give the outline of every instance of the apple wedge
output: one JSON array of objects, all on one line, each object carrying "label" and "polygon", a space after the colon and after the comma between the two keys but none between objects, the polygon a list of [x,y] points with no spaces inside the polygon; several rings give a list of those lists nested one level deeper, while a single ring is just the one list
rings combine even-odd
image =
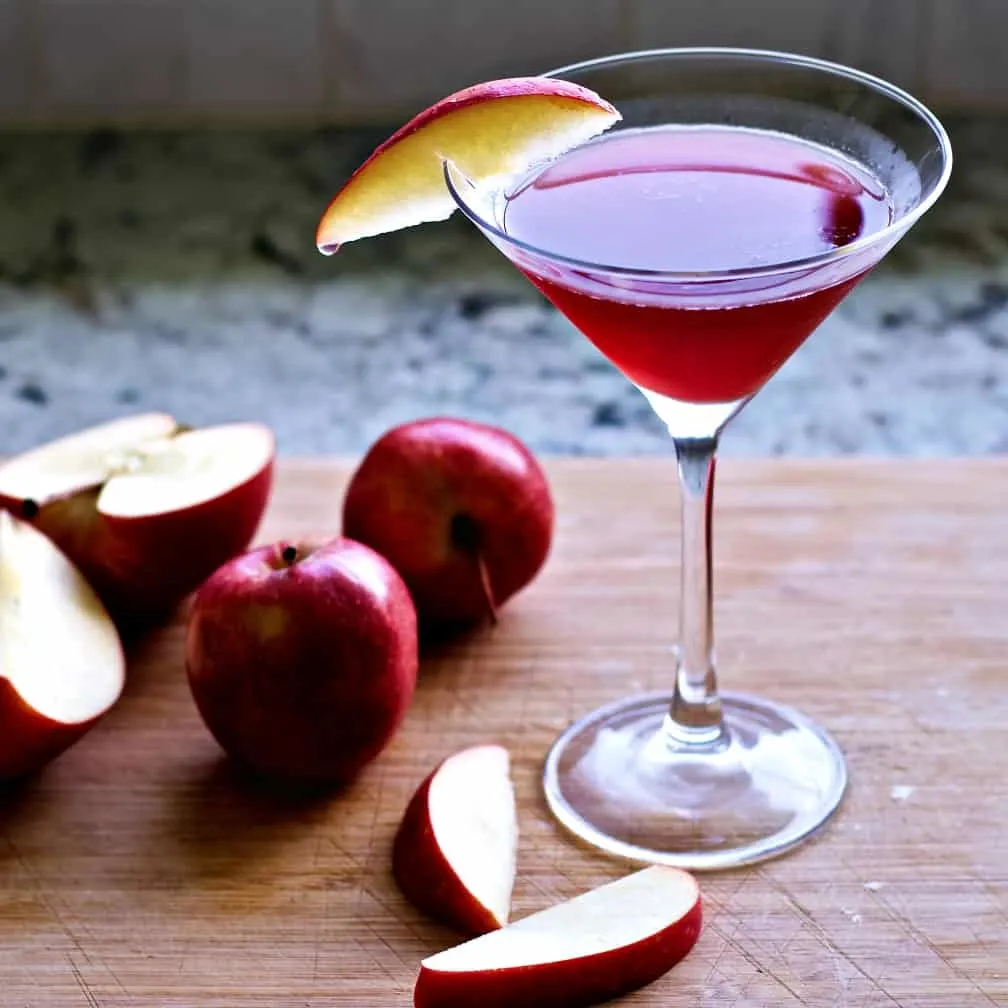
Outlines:
[{"label": "apple wedge", "polygon": [[483,82],[446,97],[413,118],[373,152],[332,200],[319,225],[316,238],[320,251],[332,254],[343,243],[450,216],[456,206],[444,183],[443,164],[447,159],[474,181],[510,175],[556,156],[613,126],[621,117],[618,111],[594,92],[567,81],[542,77],[522,77]]},{"label": "apple wedge", "polygon": [[598,1004],[652,983],[682,959],[696,944],[702,925],[701,899],[695,879],[681,870],[659,866],[648,868],[423,960],[415,987],[414,1003],[419,1008],[577,1008]]},{"label": "apple wedge", "polygon": [[166,614],[221,564],[245,549],[255,533],[269,497],[275,448],[272,432],[259,424],[239,423],[197,430],[182,428],[167,414],[150,413],[113,421],[35,448],[0,466],[0,506],[32,522],[56,543],[82,572],[121,627]]},{"label": "apple wedge", "polygon": [[117,700],[124,685],[125,663],[118,632],[96,594],[67,558],[44,535],[7,513],[0,512],[0,779],[13,779],[38,769],[76,742]]},{"label": "apple wedge", "polygon": [[509,754],[498,745],[478,745],[463,750],[445,759],[421,784],[408,806],[393,845],[393,874],[402,892],[412,904],[435,920],[469,935],[479,935],[502,927],[508,920],[514,879],[518,830],[513,789],[509,774]]}]

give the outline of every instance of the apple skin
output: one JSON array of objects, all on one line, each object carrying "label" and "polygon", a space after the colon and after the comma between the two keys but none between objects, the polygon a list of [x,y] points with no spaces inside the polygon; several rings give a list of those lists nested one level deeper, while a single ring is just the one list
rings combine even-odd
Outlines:
[{"label": "apple skin", "polygon": [[12,780],[35,772],[56,758],[78,741],[95,725],[102,715],[81,723],[66,724],[55,721],[29,706],[7,679],[0,678],[0,781]]},{"label": "apple skin", "polygon": [[[170,614],[204,579],[222,564],[246,549],[254,536],[270,497],[274,469],[272,459],[266,467],[222,497],[173,512],[129,518],[102,514],[96,506],[101,487],[85,489],[44,503],[30,522],[53,541],[84,574],[122,631],[142,628]],[[17,514],[23,513],[23,501],[0,497],[0,505]]]},{"label": "apple skin", "polygon": [[412,905],[434,920],[467,936],[477,936],[499,928],[504,924],[489,908],[481,904],[460,880],[453,865],[448,862],[436,838],[430,812],[430,791],[435,778],[446,761],[442,761],[423,781],[408,805],[394,839],[392,861],[393,875],[400,890]]},{"label": "apple skin", "polygon": [[516,1008],[585,1008],[606,1002],[654,982],[685,957],[695,945],[702,927],[702,903],[698,900],[686,916],[667,929],[632,945],[558,962],[489,970],[476,973],[432,971],[422,965],[414,991],[414,1008]]},{"label": "apple skin", "polygon": [[[517,438],[501,428],[461,419],[436,417],[394,426],[373,445],[350,480],[344,502],[343,533],[376,549],[399,571],[411,591],[422,624],[474,623],[489,616],[535,577],[547,559],[553,534],[554,507],[547,479],[533,455]],[[469,525],[492,592],[492,605],[487,601],[475,552],[460,547],[456,535],[459,518]]]},{"label": "apple skin", "polygon": [[[226,563],[203,584],[193,600],[186,636],[186,671],[197,709],[219,744],[234,760],[272,776],[322,782],[347,782],[382,751],[398,728],[411,702],[417,675],[417,627],[414,606],[402,579],[384,559],[362,544],[337,538],[318,547],[281,543],[257,548]],[[293,563],[284,558],[285,551],[298,553]]]}]

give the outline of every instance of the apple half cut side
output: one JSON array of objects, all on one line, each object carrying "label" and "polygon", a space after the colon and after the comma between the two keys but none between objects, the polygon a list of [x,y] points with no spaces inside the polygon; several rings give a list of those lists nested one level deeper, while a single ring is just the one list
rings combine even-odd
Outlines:
[{"label": "apple half cut side", "polygon": [[166,614],[219,566],[246,548],[254,535],[270,496],[275,445],[270,429],[255,423],[238,423],[200,429],[184,429],[166,414],[146,414],[105,424],[33,449],[0,466],[0,506],[28,519],[55,542],[86,577],[120,626]]},{"label": "apple half cut side", "polygon": [[125,679],[125,662],[118,632],[94,591],[61,551],[44,535],[9,514],[0,511],[0,779],[17,778],[42,767],[79,739],[119,698]]},{"label": "apple half cut side", "polygon": [[543,77],[520,77],[483,82],[453,94],[422,111],[373,152],[333,199],[318,226],[316,241],[321,252],[333,253],[344,243],[426,222],[447,219],[456,207],[443,179],[443,162],[448,159],[473,182],[510,176],[557,156],[613,126],[621,117],[617,110],[593,91],[567,81]]},{"label": "apple half cut side", "polygon": [[423,960],[414,991],[415,1008],[582,1008],[604,1002],[654,982],[688,954],[698,939],[702,924],[701,898],[695,878],[681,870],[655,865]]},{"label": "apple half cut side", "polygon": [[518,830],[513,787],[509,775],[510,760],[507,751],[498,745],[478,745],[463,750],[445,759],[421,784],[408,806],[393,845],[393,873],[401,891],[412,904],[432,918],[467,935],[480,935],[504,926],[508,921],[515,873]]}]

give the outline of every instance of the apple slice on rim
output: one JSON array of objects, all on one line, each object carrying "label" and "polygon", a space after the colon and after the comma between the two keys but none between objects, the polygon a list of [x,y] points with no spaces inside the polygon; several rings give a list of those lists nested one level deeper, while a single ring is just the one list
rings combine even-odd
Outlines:
[{"label": "apple slice on rim", "polygon": [[114,421],[42,445],[0,465],[0,506],[25,518],[53,540],[85,576],[120,625],[164,615],[220,565],[247,547],[259,523],[270,494],[275,446],[271,430],[257,423],[237,423],[202,429],[183,428],[167,414],[149,413]]},{"label": "apple slice on rim", "polygon": [[393,873],[401,891],[416,907],[442,923],[470,935],[479,935],[507,924],[515,875],[518,828],[508,752],[502,746],[485,744],[469,747],[445,759],[422,783],[409,804],[395,839],[393,850]]},{"label": "apple slice on rim", "polygon": [[695,878],[679,869],[657,866],[642,870],[423,960],[414,991],[415,1008],[579,1008],[599,1004],[655,981],[688,954],[697,941],[702,925],[701,897]]},{"label": "apple slice on rim", "polygon": [[622,117],[616,109],[593,91],[567,81],[544,77],[521,77],[482,82],[446,97],[413,118],[374,151],[332,200],[318,227],[316,242],[321,251],[332,254],[343,243],[451,216],[456,206],[443,181],[443,162],[448,159],[473,182],[509,176],[559,155],[611,127]]},{"label": "apple slice on rim", "polygon": [[44,535],[5,512],[0,512],[0,780],[35,771],[79,739],[117,701],[124,684],[125,664],[117,631],[94,591],[61,551]]}]

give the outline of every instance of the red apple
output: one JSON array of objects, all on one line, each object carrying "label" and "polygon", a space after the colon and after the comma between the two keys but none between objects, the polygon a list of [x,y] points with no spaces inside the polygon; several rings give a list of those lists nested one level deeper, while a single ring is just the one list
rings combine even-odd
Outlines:
[{"label": "red apple", "polygon": [[414,1002],[417,1008],[579,1008],[602,1003],[653,982],[680,961],[695,945],[702,927],[701,897],[694,878],[678,869],[653,866],[423,960],[415,987]]},{"label": "red apple", "polygon": [[457,208],[444,183],[443,162],[448,159],[472,180],[509,175],[556,156],[612,126],[621,117],[615,108],[592,91],[568,81],[542,77],[524,77],[483,82],[446,97],[412,119],[375,150],[332,200],[317,229],[317,246],[324,252],[335,252],[342,243],[424,222],[446,219]]},{"label": "red apple", "polygon": [[0,779],[9,779],[37,770],[76,742],[117,700],[124,685],[125,661],[116,628],[93,590],[65,556],[44,535],[6,513],[0,511]]},{"label": "red apple", "polygon": [[394,565],[409,586],[422,622],[435,623],[472,622],[495,614],[498,608],[534,578],[546,560],[551,542],[554,510],[547,479],[531,452],[518,440],[503,429],[459,419],[433,418],[408,423],[388,431],[369,450],[350,481],[344,503],[343,534],[373,547]]},{"label": "red apple", "polygon": [[415,906],[437,920],[466,934],[477,935],[502,927],[508,921],[514,876],[518,830],[513,789],[509,775],[508,751],[497,745],[475,745],[446,758],[424,781],[409,804],[393,845],[393,873],[402,892]]},{"label": "red apple", "polygon": [[28,519],[58,545],[87,578],[121,627],[167,614],[221,564],[246,548],[254,535],[269,497],[275,448],[272,433],[262,425],[246,423],[191,430],[180,427],[169,415],[155,413],[134,416],[107,423],[35,448],[0,465],[0,506]]},{"label": "red apple", "polygon": [[367,547],[344,538],[316,546],[280,543],[255,549],[225,564],[200,587],[191,608],[186,641],[186,670],[197,707],[211,733],[230,756],[257,770],[284,777],[326,781],[347,781],[382,751],[401,722],[411,701],[417,676],[417,632],[415,610],[405,585],[390,564]]}]

